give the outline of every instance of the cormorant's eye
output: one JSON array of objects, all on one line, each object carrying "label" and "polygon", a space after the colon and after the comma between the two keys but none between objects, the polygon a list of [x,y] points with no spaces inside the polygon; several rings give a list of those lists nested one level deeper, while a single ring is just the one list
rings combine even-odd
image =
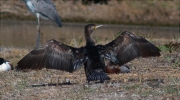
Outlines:
[{"label": "cormorant's eye", "polygon": [[94,30],[95,30],[95,26],[92,26],[91,29]]}]

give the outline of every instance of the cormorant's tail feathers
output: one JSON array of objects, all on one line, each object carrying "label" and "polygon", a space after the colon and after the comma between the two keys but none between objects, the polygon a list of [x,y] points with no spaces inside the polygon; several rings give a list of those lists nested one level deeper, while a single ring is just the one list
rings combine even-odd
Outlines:
[{"label": "cormorant's tail feathers", "polygon": [[91,73],[92,74],[87,77],[87,81],[95,81],[99,80],[102,81],[106,80],[110,80],[110,78],[107,74],[102,71],[98,72],[100,71],[93,71],[95,72]]}]

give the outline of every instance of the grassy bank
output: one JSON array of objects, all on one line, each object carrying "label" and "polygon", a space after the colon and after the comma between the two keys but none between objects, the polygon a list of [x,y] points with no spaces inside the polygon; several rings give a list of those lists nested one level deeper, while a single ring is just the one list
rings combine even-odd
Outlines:
[{"label": "grassy bank", "polygon": [[[5,100],[3,99],[15,100],[13,99],[23,100],[54,99],[62,99],[71,100],[78,99],[82,100],[83,99],[94,100],[98,99],[99,100],[115,100],[119,99],[126,100],[136,100],[134,99],[143,100],[149,99],[156,100],[178,100],[180,97],[180,56],[179,49],[177,49],[177,43],[168,45],[165,45],[165,43],[159,39],[157,46],[161,49],[161,56],[159,57],[143,58],[139,58],[132,61],[128,63],[131,69],[131,73],[125,74],[113,74],[109,75],[111,80],[106,82],[102,84],[92,83],[90,84],[86,83],[86,79],[83,67],[74,73],[70,73],[57,70],[48,70],[44,69],[39,71],[25,71],[27,72],[19,71],[14,70],[6,72],[0,72],[0,99]],[[21,49],[12,47],[10,48],[5,47],[0,53],[0,56],[11,61],[14,66],[16,66],[18,61],[28,53],[31,51],[26,48]],[[64,83],[66,79],[70,79],[71,84]],[[98,41],[102,43],[107,41]],[[73,43],[69,43],[68,45],[73,45]],[[175,43],[178,40],[174,40]]]},{"label": "grassy bank", "polygon": [[[142,58],[134,60],[127,64],[131,67],[131,73],[125,74],[110,74],[111,80],[106,82],[103,84],[87,84],[85,74],[83,68],[73,73],[69,73],[61,71],[55,70],[47,70],[35,71],[21,72],[23,71],[18,72],[13,70],[8,72],[0,72],[0,99],[11,99],[9,100],[17,99],[21,100],[28,99],[65,99],[69,100],[78,99],[88,99],[93,100],[97,99],[102,100],[109,99],[113,100],[117,99],[121,99],[125,100],[130,99],[154,99],[158,100],[163,99],[178,100],[180,93],[180,89],[179,85],[180,79],[180,72],[179,67],[175,66],[171,61],[176,56],[175,52],[170,54],[167,52],[161,52],[162,56],[158,58],[150,58],[144,59]],[[25,49],[18,49],[14,48],[9,51],[4,57],[9,59],[17,63],[19,59],[23,57],[29,51]],[[70,79],[71,84],[64,83],[66,79]],[[5,54],[7,51],[2,53]]]},{"label": "grassy bank", "polygon": [[[113,0],[109,1],[107,5],[94,4],[88,5],[82,5],[81,0],[71,1],[61,1],[55,0],[57,1],[53,1],[56,6],[57,10],[61,17],[63,22],[79,22],[96,23],[117,24],[137,24],[146,25],[167,26],[178,26],[180,17],[179,12],[180,9],[178,0],[170,1],[161,1],[155,0],[151,1],[145,0],[147,1],[131,1],[127,0],[119,1]],[[22,1],[23,0],[1,0],[1,9],[0,13],[1,15],[1,19],[11,19],[30,20],[35,20],[35,18],[27,9]]]}]

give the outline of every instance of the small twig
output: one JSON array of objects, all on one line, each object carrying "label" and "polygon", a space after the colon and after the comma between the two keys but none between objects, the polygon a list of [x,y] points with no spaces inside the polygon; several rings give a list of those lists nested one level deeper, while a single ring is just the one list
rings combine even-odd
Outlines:
[{"label": "small twig", "polygon": [[173,78],[166,73],[166,75],[174,82],[175,86],[177,83],[174,78]]}]

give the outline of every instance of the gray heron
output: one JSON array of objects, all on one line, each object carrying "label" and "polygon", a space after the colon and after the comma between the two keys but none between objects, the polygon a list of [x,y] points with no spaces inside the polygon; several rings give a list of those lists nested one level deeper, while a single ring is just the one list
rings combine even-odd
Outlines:
[{"label": "gray heron", "polygon": [[34,14],[36,16],[37,20],[37,32],[36,43],[36,47],[38,47],[40,43],[40,18],[45,19],[49,19],[56,22],[60,28],[61,27],[62,27],[61,19],[57,12],[55,5],[53,4],[51,0],[23,0],[25,3],[30,12]]}]

